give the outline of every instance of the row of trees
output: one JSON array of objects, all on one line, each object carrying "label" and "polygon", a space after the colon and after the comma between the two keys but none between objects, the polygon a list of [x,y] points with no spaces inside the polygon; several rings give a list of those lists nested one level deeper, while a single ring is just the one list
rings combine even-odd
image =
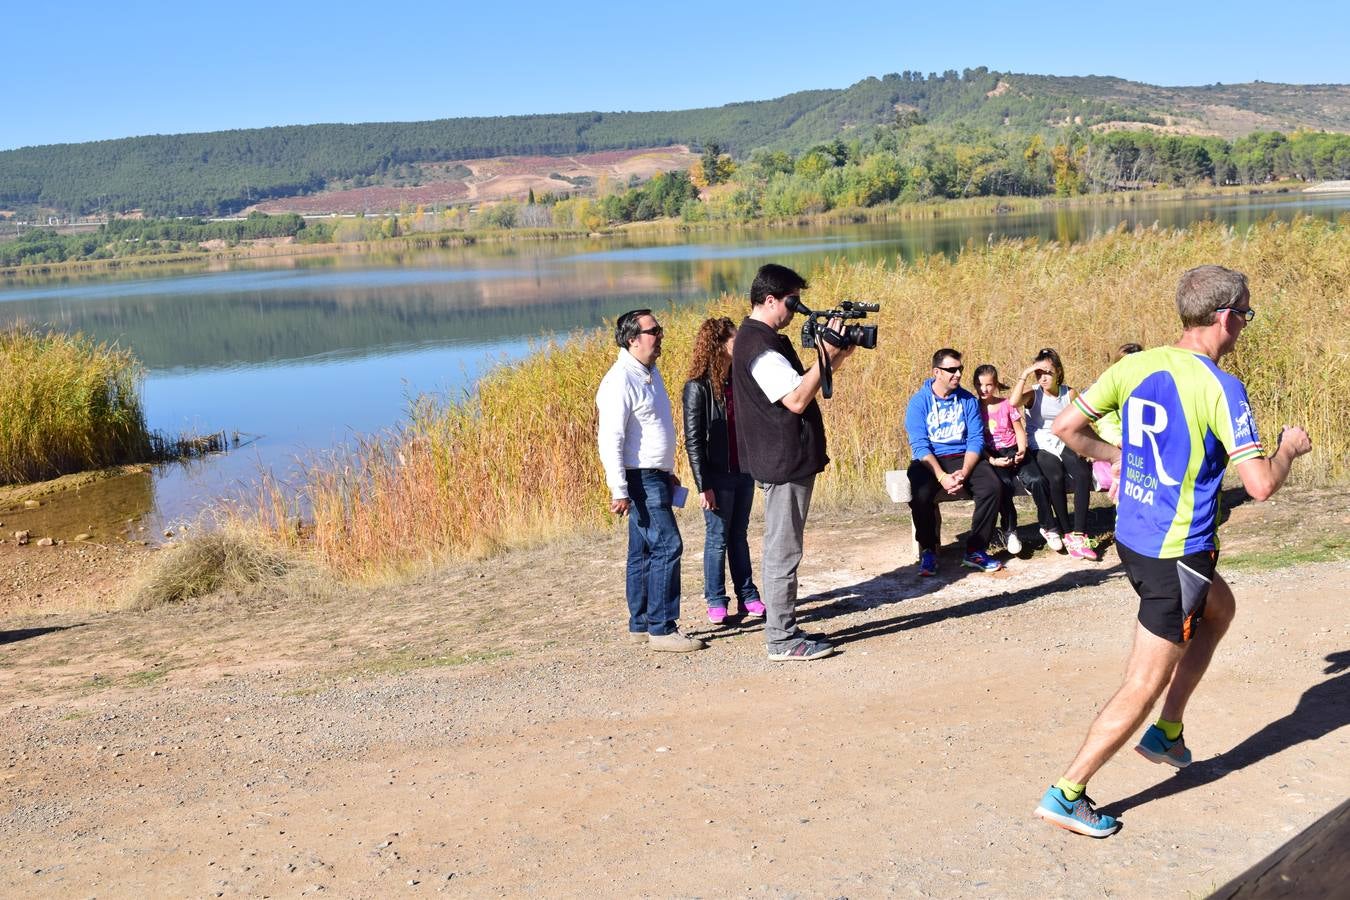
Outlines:
[{"label": "row of trees", "polygon": [[1154,187],[1183,187],[1201,184],[1257,184],[1278,179],[1320,180],[1350,178],[1350,135],[1307,132],[1291,134],[1257,133],[1230,143],[1218,138],[1159,134],[1147,131],[1098,133],[1086,128],[1028,135],[990,129],[915,125],[881,128],[851,142],[836,139],[799,153],[761,148],[737,165],[712,145],[689,173],[664,173],[648,183],[606,193],[597,198],[553,196],[523,205],[509,203],[462,220],[463,226],[595,228],[676,215],[687,221],[794,217],[842,208],[866,208],[888,203],[977,196],[1064,196]]},{"label": "row of trees", "polygon": [[117,219],[99,227],[97,231],[85,234],[62,235],[44,228],[31,228],[21,232],[16,240],[0,243],[0,267],[54,263],[75,260],[95,260],[178,252],[196,247],[201,241],[222,240],[231,244],[263,238],[288,237],[317,242],[327,240],[331,233],[331,225],[322,222],[309,224],[296,213],[271,216],[254,212],[244,220],[209,222],[200,219],[180,220],[151,220]]},{"label": "row of trees", "polygon": [[714,218],[745,219],[759,216],[784,217],[893,202],[977,196],[1059,196],[1149,187],[1182,187],[1200,184],[1257,184],[1280,179],[1330,180],[1350,178],[1350,135],[1306,132],[1292,134],[1257,133],[1230,143],[1219,138],[1167,135],[1144,131],[1099,133],[1085,128],[1029,135],[966,126],[877,129],[865,138],[847,144],[839,139],[798,154],[764,149],[754,153],[730,176],[729,188],[711,192],[701,213]]}]

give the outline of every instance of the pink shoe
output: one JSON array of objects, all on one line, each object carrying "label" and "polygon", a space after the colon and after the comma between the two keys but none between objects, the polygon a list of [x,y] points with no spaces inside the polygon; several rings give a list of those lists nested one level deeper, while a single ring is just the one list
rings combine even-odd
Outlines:
[{"label": "pink shoe", "polygon": [[766,608],[763,602],[758,599],[754,599],[743,604],[743,614],[745,618],[763,618],[766,613]]},{"label": "pink shoe", "polygon": [[720,625],[724,623],[727,615],[727,608],[724,606],[711,606],[707,608],[707,615],[710,622],[715,625]]},{"label": "pink shoe", "polygon": [[1064,535],[1064,544],[1071,557],[1095,561],[1099,560],[1099,556],[1084,533],[1073,532]]}]

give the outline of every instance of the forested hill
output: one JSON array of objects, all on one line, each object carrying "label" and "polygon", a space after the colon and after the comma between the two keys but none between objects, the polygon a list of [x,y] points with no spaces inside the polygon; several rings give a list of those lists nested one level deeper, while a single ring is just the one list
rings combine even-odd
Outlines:
[{"label": "forested hill", "polygon": [[739,156],[757,148],[800,150],[874,125],[907,121],[1027,131],[1137,124],[1232,137],[1263,129],[1290,131],[1300,128],[1350,131],[1350,85],[1293,86],[1262,83],[1179,88],[1158,87],[1107,77],[1065,77],[1005,74],[980,68],[926,75],[910,72],[866,79],[846,89],[806,91],[774,99],[692,110],[465,118],[406,123],[327,124],[142,137],[77,144],[40,146],[0,152],[0,208],[51,209],[70,214],[141,209],[152,215],[231,213],[267,198],[316,192],[358,178],[382,178],[397,166],[512,155],[554,155],[682,144],[699,147],[713,142]]}]

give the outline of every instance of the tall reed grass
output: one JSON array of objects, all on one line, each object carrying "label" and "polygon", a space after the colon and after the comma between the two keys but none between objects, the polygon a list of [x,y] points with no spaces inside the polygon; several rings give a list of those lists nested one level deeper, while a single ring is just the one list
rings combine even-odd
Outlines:
[{"label": "tall reed grass", "polygon": [[38,480],[56,475],[147,459],[153,450],[138,392],[143,371],[131,353],[81,336],[13,329],[0,333],[0,483],[17,483]]},{"label": "tall reed grass", "polygon": [[132,352],[92,341],[78,334],[46,333],[17,328],[0,332],[0,485],[31,482],[116,465],[191,458],[227,449],[226,433],[171,435],[147,429],[139,391],[145,373]]},{"label": "tall reed grass", "polygon": [[[1023,240],[970,246],[953,261],[939,255],[894,265],[835,262],[810,273],[812,289],[804,299],[817,310],[848,298],[881,302],[878,349],[855,352],[837,379],[835,395],[824,406],[832,463],[817,483],[817,502],[833,506],[881,503],[881,473],[909,459],[900,419],[908,399],[928,374],[932,350],[946,345],[961,349],[969,366],[988,361],[1015,375],[1041,346],[1054,345],[1065,359],[1068,384],[1084,387],[1107,367],[1118,344],[1132,340],[1151,346],[1173,342],[1181,331],[1172,299],[1179,274],[1191,266],[1213,261],[1248,273],[1258,315],[1226,366],[1246,382],[1268,446],[1285,422],[1306,426],[1316,449],[1297,467],[1300,479],[1346,480],[1350,438],[1339,393],[1350,359],[1346,290],[1350,282],[1350,217],[1335,225],[1307,218],[1290,223],[1268,222],[1245,231],[1205,222],[1185,230],[1121,229],[1071,247]],[[596,332],[540,346],[528,360],[490,373],[473,396],[458,404],[421,399],[402,432],[375,438],[309,468],[302,498],[313,514],[313,541],[328,564],[350,577],[388,574],[454,555],[477,554],[573,532],[602,528],[612,521],[595,448],[594,390],[616,354],[607,323]],[[707,315],[743,316],[747,301],[727,295],[703,308],[663,311],[666,335],[660,364],[678,417],[680,391],[697,325]],[[294,542],[296,508],[275,488],[263,498],[260,519],[277,535]]]}]

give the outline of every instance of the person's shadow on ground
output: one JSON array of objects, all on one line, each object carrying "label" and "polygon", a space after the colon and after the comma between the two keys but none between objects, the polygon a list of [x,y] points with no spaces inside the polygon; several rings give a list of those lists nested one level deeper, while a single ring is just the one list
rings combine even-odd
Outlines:
[{"label": "person's shadow on ground", "polygon": [[[989,578],[991,593],[952,606],[899,615],[856,625],[830,632],[827,638],[833,643],[842,644],[1021,605],[1036,599],[1059,593],[1100,585],[1120,573],[1121,567],[1103,564],[1090,569],[1077,569],[1066,572],[1051,581],[1018,590],[993,592],[1002,582]],[[952,583],[952,579],[939,576],[919,578],[911,565],[857,583],[801,598],[798,603],[798,622],[803,625],[823,623],[835,617],[866,609],[917,599]],[[978,576],[982,573],[962,569],[964,575]]]},{"label": "person's shadow on ground", "polygon": [[55,632],[63,631],[71,628],[82,627],[82,623],[76,625],[56,626],[37,628],[21,629],[10,631],[0,631],[0,645],[15,643]]},{"label": "person's shadow on ground", "polygon": [[[799,626],[860,610],[868,609],[934,593],[967,577],[985,577],[985,573],[963,566],[960,561],[967,533],[963,532],[952,542],[939,548],[941,568],[936,576],[918,576],[917,560],[858,583],[798,597],[795,609]],[[707,626],[703,623],[686,629],[687,633],[706,641],[713,641],[763,630],[764,618],[746,618],[742,611],[728,616],[721,626]],[[812,603],[825,604],[824,608],[806,609]]]},{"label": "person's shadow on ground", "polygon": [[1311,687],[1304,693],[1293,711],[1256,732],[1228,751],[1212,758],[1194,762],[1165,781],[1104,807],[1098,811],[1107,815],[1118,816],[1136,806],[1162,799],[1215,782],[1231,772],[1240,770],[1306,741],[1316,740],[1350,723],[1350,651],[1340,651],[1326,656],[1328,664],[1324,672],[1337,675]]}]

